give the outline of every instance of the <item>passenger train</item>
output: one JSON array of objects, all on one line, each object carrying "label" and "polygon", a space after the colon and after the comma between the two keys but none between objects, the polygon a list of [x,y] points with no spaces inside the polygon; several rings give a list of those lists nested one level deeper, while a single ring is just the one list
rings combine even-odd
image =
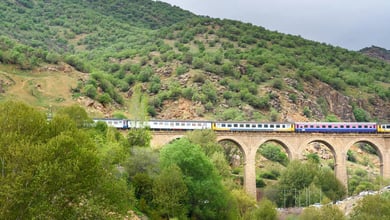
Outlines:
[{"label": "passenger train", "polygon": [[127,129],[147,127],[152,130],[192,130],[209,129],[217,131],[237,131],[268,132],[294,132],[298,133],[302,132],[317,133],[379,133],[390,132],[390,124],[384,124],[372,122],[308,122],[280,123],[248,122],[230,122],[208,121],[197,121],[175,120],[151,120],[143,122],[125,119],[111,119],[105,118],[103,119],[92,119],[96,122],[100,121],[106,123],[108,126],[120,129]]}]

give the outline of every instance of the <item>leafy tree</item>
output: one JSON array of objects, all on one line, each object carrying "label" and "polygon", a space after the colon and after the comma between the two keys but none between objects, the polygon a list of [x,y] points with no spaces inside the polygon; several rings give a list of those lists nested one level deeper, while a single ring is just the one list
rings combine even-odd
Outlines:
[{"label": "leafy tree", "polygon": [[160,153],[162,167],[166,167],[176,164],[181,170],[188,190],[189,206],[189,215],[192,217],[202,219],[229,219],[233,211],[231,205],[230,207],[231,200],[227,192],[222,185],[219,177],[217,174],[215,169],[210,161],[202,151],[200,147],[197,145],[190,143],[188,139],[183,138],[165,146]]},{"label": "leafy tree", "polygon": [[177,217],[182,218],[186,216],[188,212],[187,203],[187,187],[184,180],[183,175],[179,167],[174,165],[164,168],[161,173],[156,177],[153,183],[153,203],[157,208],[158,212],[160,216],[168,218]]},{"label": "leafy tree", "polygon": [[285,166],[286,166],[288,162],[288,158],[286,154],[280,149],[281,148],[272,144],[266,144],[263,146],[261,146],[259,150],[260,150],[261,155],[262,155],[266,158],[272,161],[278,162]]},{"label": "leafy tree", "polygon": [[[95,143],[86,131],[78,129],[74,120],[67,113],[81,112],[64,110],[62,117],[56,116],[48,122],[44,115],[23,104],[10,102],[0,106],[4,113],[0,117],[0,126],[7,125],[8,129],[0,128],[0,157],[1,161],[0,196],[0,213],[3,219],[23,219],[40,218],[44,219],[73,218],[106,218],[111,210],[122,214],[129,206],[130,194],[126,187],[125,182],[116,179],[102,167],[97,156]],[[24,127],[19,123],[24,121]],[[73,116],[78,114],[69,114]]]},{"label": "leafy tree", "polygon": [[242,189],[233,189],[232,191],[232,195],[238,207],[239,214],[241,218],[244,218],[245,215],[248,215],[248,212],[256,207],[256,201],[251,197]]},{"label": "leafy tree", "polygon": [[390,201],[388,194],[389,195],[390,194],[387,193],[383,194],[365,196],[362,200],[361,199],[358,203],[351,214],[351,219],[357,220],[364,219],[372,220],[377,219],[383,220],[388,219],[390,218]]},{"label": "leafy tree", "polygon": [[146,128],[137,128],[135,129],[130,129],[127,135],[127,137],[128,143],[130,147],[150,147],[150,142],[152,137],[151,134],[150,130],[149,130]]},{"label": "leafy tree", "polygon": [[130,156],[124,164],[124,167],[129,177],[129,182],[131,182],[133,177],[138,173],[145,173],[151,176],[152,176],[156,175],[159,171],[159,157],[158,153],[154,151],[150,148],[142,148],[136,147],[132,149],[131,150],[131,154]]},{"label": "leafy tree", "polygon": [[281,200],[279,200],[280,204],[285,204],[289,207],[295,204],[295,192],[303,189],[311,184],[316,174],[316,170],[318,166],[312,163],[301,163],[298,159],[290,162],[286,169],[281,175],[278,184],[280,188],[279,191],[279,195]]},{"label": "leafy tree", "polygon": [[87,127],[92,123],[92,121],[88,116],[87,112],[81,107],[77,105],[73,105],[68,107],[62,108],[56,112],[56,115],[61,116],[61,115],[65,115],[67,116],[76,123],[76,125],[78,128]]},{"label": "leafy tree", "polygon": [[353,109],[353,113],[355,117],[356,121],[361,122],[365,122],[369,121],[369,116],[367,112],[363,109],[357,107]]},{"label": "leafy tree", "polygon": [[327,197],[333,201],[336,201],[342,199],[346,194],[346,189],[344,185],[337,179],[335,175],[332,171],[328,169],[322,168],[318,173],[314,182],[322,191]]},{"label": "leafy tree", "polygon": [[304,209],[302,213],[299,218],[299,219],[306,220],[316,219],[323,220],[333,219],[334,220],[345,220],[347,219],[344,215],[342,211],[336,206],[330,205],[326,205],[320,208],[312,207],[311,207]]},{"label": "leafy tree", "polygon": [[247,212],[247,214],[244,219],[255,219],[274,220],[278,219],[277,216],[276,205],[269,200],[265,198],[264,198],[259,202],[258,207],[258,208],[253,209],[249,212]]}]

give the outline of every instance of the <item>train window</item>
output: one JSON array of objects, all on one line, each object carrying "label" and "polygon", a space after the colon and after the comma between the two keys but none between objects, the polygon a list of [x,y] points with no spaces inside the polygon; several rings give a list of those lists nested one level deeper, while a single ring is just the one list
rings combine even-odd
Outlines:
[{"label": "train window", "polygon": [[386,125],[386,129],[387,127],[389,130],[390,126],[390,125]]},{"label": "train window", "polygon": [[276,125],[276,128],[280,128],[280,125]]},{"label": "train window", "polygon": [[[367,124],[366,126],[365,124],[364,128],[368,128]],[[370,125],[370,127],[371,127],[371,126]]]},{"label": "train window", "polygon": [[285,126],[283,123],[282,128],[286,128],[286,124]]},{"label": "train window", "polygon": [[310,125],[310,128],[314,128],[314,125]]},{"label": "train window", "polygon": [[258,128],[262,128],[262,124],[258,124]]},{"label": "train window", "polygon": [[226,127],[226,124],[221,124],[221,127]]},{"label": "train window", "polygon": [[324,125],[322,125],[322,128],[326,128],[326,126]]},{"label": "train window", "polygon": [[304,125],[304,128],[308,128],[308,125]]},{"label": "train window", "polygon": [[244,125],[242,124],[240,124],[239,127],[244,127]]},{"label": "train window", "polygon": [[181,124],[177,122],[176,125],[177,126],[179,126]]},{"label": "train window", "polygon": [[238,127],[238,124],[233,124],[233,127]]},{"label": "train window", "polygon": [[256,128],[256,124],[252,124],[252,128]]},{"label": "train window", "polygon": [[360,125],[356,126],[359,128],[362,128],[362,126]]},{"label": "train window", "polygon": [[245,127],[248,128],[250,127],[250,124],[246,124]]},{"label": "train window", "polygon": [[232,127],[232,125],[230,124],[228,124],[228,127]]},{"label": "train window", "polygon": [[346,125],[346,128],[350,128],[350,125]]},{"label": "train window", "polygon": [[181,123],[181,126],[185,126],[185,123]]},{"label": "train window", "polygon": [[330,125],[328,125],[328,128],[332,128],[332,126]]},{"label": "train window", "polygon": [[340,125],[340,128],[344,128],[344,125]]},{"label": "train window", "polygon": [[266,124],[265,123],[264,128],[268,128],[268,125]]}]

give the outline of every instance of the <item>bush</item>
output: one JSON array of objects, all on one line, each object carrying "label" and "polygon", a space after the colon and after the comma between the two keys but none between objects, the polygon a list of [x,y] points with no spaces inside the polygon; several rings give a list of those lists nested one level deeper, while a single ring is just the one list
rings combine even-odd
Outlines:
[{"label": "bush", "polygon": [[269,160],[276,162],[278,162],[285,166],[286,166],[288,162],[288,158],[286,154],[277,146],[271,144],[267,144],[258,149],[260,150],[260,154],[262,155]]},{"label": "bush", "polygon": [[256,178],[256,188],[262,188],[266,186],[266,184],[262,178]]}]

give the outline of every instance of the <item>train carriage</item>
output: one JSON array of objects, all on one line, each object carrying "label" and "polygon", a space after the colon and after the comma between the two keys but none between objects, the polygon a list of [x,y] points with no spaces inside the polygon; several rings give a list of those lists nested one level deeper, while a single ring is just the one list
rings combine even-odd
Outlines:
[{"label": "train carriage", "polygon": [[150,120],[148,123],[149,128],[153,130],[195,130],[208,129],[212,129],[212,125],[211,121],[198,121],[172,120]]},{"label": "train carriage", "polygon": [[378,128],[377,126],[378,132],[383,133],[385,132],[390,133],[390,124],[378,124]]},{"label": "train carriage", "polygon": [[127,129],[129,128],[128,121],[127,119],[115,119],[104,118],[100,119],[94,119],[92,120],[96,123],[100,121],[105,123],[110,127],[118,128],[119,129]]},{"label": "train carriage", "polygon": [[310,132],[331,133],[375,133],[377,130],[377,125],[376,123],[364,122],[298,122],[296,123],[295,124],[295,131],[298,132]]},{"label": "train carriage", "polygon": [[275,131],[280,132],[293,132],[294,130],[294,124],[290,123],[271,123],[249,122],[214,122],[213,125],[213,130],[220,131],[266,131],[271,132]]}]

